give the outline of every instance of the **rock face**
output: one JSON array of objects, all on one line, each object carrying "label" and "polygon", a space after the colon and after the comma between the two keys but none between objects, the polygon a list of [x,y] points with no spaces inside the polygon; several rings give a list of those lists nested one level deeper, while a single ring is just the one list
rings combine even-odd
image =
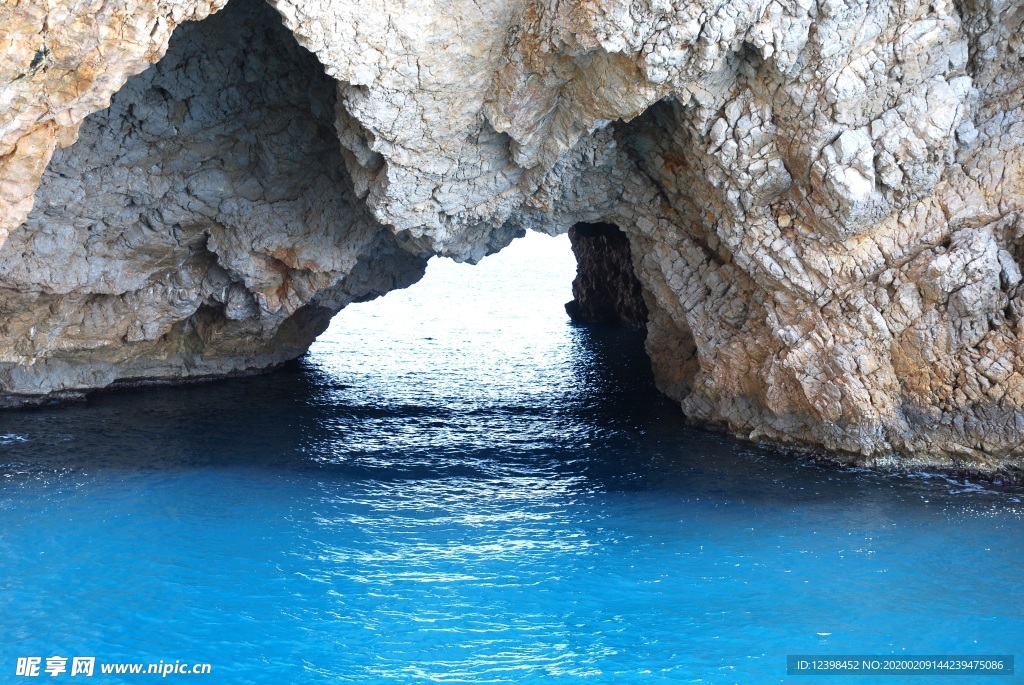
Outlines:
[{"label": "rock face", "polygon": [[577,263],[577,275],[572,285],[574,299],[564,306],[572,321],[579,323],[599,323],[639,329],[647,327],[648,313],[643,297],[643,289],[634,272],[629,240],[621,230],[612,224],[601,223],[597,224],[581,223],[569,228],[568,235]]},{"label": "rock face", "polygon": [[11,403],[137,380],[167,380],[261,369],[300,353],[339,307],[415,281],[431,253],[473,261],[504,246],[523,228],[558,234],[581,222],[614,224],[624,231],[648,313],[648,349],[660,387],[697,423],[720,425],[752,439],[822,447],[862,463],[938,466],[1019,472],[1024,464],[1024,305],[1021,289],[1024,7],[1000,0],[878,1],[741,0],[725,3],[655,0],[560,1],[271,0],[233,0],[224,11],[192,25],[224,3],[199,0],[78,3],[55,0],[44,7],[6,5],[0,12],[5,57],[0,66],[0,233],[10,232],[0,252],[0,386]]},{"label": "rock face", "polygon": [[162,57],[173,29],[184,21],[202,19],[223,6],[226,0],[161,0],[140,5],[124,0],[105,2],[91,0],[83,3],[41,2],[7,2],[0,10],[0,54],[5,55],[0,62],[0,244],[8,233],[25,220],[41,176],[56,147],[66,147],[75,141],[79,124],[89,114],[108,105],[111,94],[123,86],[127,78]]},{"label": "rock face", "polygon": [[87,118],[74,145],[56,152],[41,181],[32,213],[0,249],[0,340],[0,381],[8,404],[69,395],[112,384],[221,375],[265,369],[302,354],[341,306],[411,284],[421,276],[427,258],[405,251],[354,197],[333,129],[336,90],[313,56],[297,45],[269,5],[240,1],[207,21],[180,26],[164,59],[119,90],[108,108]]}]

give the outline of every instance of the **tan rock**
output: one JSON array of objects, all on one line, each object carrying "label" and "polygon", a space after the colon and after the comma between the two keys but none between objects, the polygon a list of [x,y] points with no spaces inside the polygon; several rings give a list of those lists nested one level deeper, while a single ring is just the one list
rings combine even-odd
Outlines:
[{"label": "tan rock", "polygon": [[535,1],[273,0],[276,16],[257,0],[233,0],[225,12],[193,25],[222,4],[141,0],[130,5],[50,3],[6,5],[0,15],[0,233],[10,233],[0,253],[0,385],[11,403],[136,379],[169,379],[261,369],[301,352],[333,313],[348,303],[412,282],[431,253],[472,261],[505,246],[522,227],[556,234],[579,222],[616,224],[627,235],[649,315],[647,347],[660,385],[691,418],[758,439],[827,448],[862,463],[1021,470],[1024,427],[1021,273],[1023,121],[1019,7],[994,0],[880,3],[740,0],[724,4],[661,0]]}]

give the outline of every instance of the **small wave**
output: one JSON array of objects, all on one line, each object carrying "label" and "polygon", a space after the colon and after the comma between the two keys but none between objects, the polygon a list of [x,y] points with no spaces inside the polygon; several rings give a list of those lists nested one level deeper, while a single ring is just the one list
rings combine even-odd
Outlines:
[{"label": "small wave", "polygon": [[9,445],[28,441],[28,436],[11,433],[7,433],[5,434],[0,434],[0,445]]}]

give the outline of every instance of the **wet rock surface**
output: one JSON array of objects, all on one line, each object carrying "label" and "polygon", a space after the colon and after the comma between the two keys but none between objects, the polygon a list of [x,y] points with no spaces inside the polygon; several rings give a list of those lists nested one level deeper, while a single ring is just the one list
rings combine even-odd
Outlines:
[{"label": "wet rock surface", "polygon": [[[1015,470],[1024,462],[1024,350],[1021,345],[1022,143],[1022,9],[1003,2],[670,2],[666,0],[447,2],[273,0],[278,17],[258,0],[233,0],[227,9],[202,22],[173,27],[221,8],[218,3],[143,1],[124,6],[59,3],[3,8],[5,56],[0,73],[0,220],[8,238],[0,253],[0,384],[8,397],[43,397],[137,378],[170,380],[259,369],[299,353],[337,308],[415,281],[431,253],[472,261],[503,247],[523,228],[558,234],[579,223],[610,223],[623,229],[647,311],[647,348],[661,389],[679,401],[687,418],[753,439],[824,448],[860,464]],[[122,89],[124,78],[159,59],[173,29],[169,54]]]}]

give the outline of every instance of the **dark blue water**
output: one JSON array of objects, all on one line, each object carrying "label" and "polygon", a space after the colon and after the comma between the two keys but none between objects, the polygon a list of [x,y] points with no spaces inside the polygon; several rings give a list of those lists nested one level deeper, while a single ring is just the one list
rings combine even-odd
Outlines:
[{"label": "dark blue water", "polygon": [[[0,682],[33,682],[14,676],[17,656],[92,655],[100,662],[210,662],[212,675],[170,675],[169,681],[222,683],[579,682],[763,683],[784,681],[787,653],[1020,654],[1024,629],[1024,512],[1019,489],[923,476],[895,477],[813,466],[780,454],[680,426],[679,410],[654,391],[638,334],[571,326],[563,312],[574,265],[566,241],[533,236],[475,267],[436,262],[418,286],[344,311],[306,358],[275,375],[206,385],[97,395],[86,405],[0,415]],[[147,682],[157,676],[99,676],[40,676],[48,682]],[[966,679],[956,682],[1009,682],[1008,678]]]}]

